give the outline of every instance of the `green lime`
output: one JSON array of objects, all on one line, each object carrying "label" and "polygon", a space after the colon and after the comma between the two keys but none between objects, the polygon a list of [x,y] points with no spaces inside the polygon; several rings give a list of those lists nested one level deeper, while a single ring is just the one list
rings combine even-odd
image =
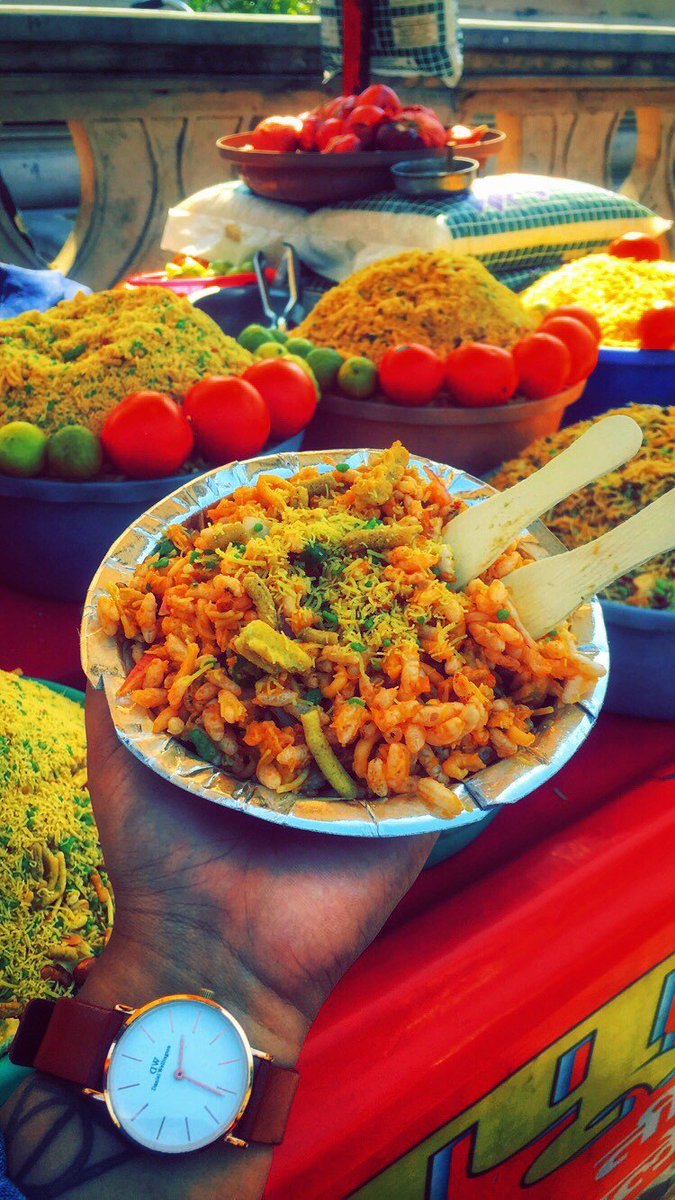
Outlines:
[{"label": "green lime", "polygon": [[289,339],[289,335],[286,331],[276,328],[274,329],[270,329],[268,332],[273,339],[283,345],[287,343]]},{"label": "green lime", "polygon": [[255,357],[259,359],[269,359],[283,357],[285,356],[285,347],[276,341],[268,341],[261,344],[255,352]]},{"label": "green lime", "polygon": [[346,359],[338,371],[338,382],[341,389],[346,395],[355,398],[363,399],[371,397],[376,389],[378,377],[376,365],[366,357],[354,356]]},{"label": "green lime", "polygon": [[212,260],[210,264],[211,269],[216,276],[226,275],[232,267],[232,263],[227,260]]},{"label": "green lime", "polygon": [[48,440],[44,432],[36,426],[24,421],[12,421],[0,429],[0,472],[13,476],[30,477],[38,475],[43,468]]},{"label": "green lime", "polygon": [[288,352],[306,359],[314,347],[313,343],[307,339],[292,337],[286,343]]},{"label": "green lime", "polygon": [[314,373],[322,390],[328,390],[335,385],[339,370],[345,360],[343,355],[331,348],[316,348],[309,353],[306,360]]},{"label": "green lime", "polygon": [[62,427],[50,437],[47,448],[47,461],[53,473],[60,478],[68,480],[88,480],[96,476],[100,470],[102,459],[101,443],[92,431],[80,424],[73,424]]},{"label": "green lime", "polygon": [[238,343],[245,349],[252,353],[256,351],[260,345],[270,341],[270,330],[265,328],[259,324],[251,324],[243,329],[237,339]]},{"label": "green lime", "polygon": [[252,260],[247,260],[245,261],[234,265],[225,273],[229,275],[248,274],[254,273],[254,266]]},{"label": "green lime", "polygon": [[308,376],[316,385],[318,394],[320,395],[320,389],[318,381],[306,359],[298,355],[286,353],[284,356],[287,361],[293,362],[302,368]]}]

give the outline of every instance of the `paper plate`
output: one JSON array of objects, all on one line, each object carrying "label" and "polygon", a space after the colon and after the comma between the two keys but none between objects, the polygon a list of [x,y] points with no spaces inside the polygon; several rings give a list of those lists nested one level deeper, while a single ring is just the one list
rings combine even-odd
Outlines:
[{"label": "paper plate", "polygon": [[[598,680],[589,699],[563,708],[541,722],[535,742],[512,758],[497,762],[453,789],[464,810],[454,817],[431,812],[419,801],[368,800],[348,802],[331,797],[281,796],[256,783],[239,781],[193,755],[187,747],[165,734],[153,735],[151,718],[125,698],[116,697],[131,664],[115,640],[105,635],[98,623],[97,601],[111,583],[127,583],[138,564],[150,554],[170,524],[179,524],[216,503],[238,487],[254,483],[261,474],[272,472],[288,478],[307,465],[330,471],[340,461],[356,467],[365,463],[374,450],[343,450],[285,453],[223,466],[190,481],[150,509],[115,541],[91,583],[86,599],[81,632],[81,653],[84,672],[95,687],[104,687],[118,736],[135,756],[161,776],[190,793],[272,823],[331,834],[366,837],[415,835],[460,828],[481,820],[497,806],[518,801],[554,775],[578,749],[594,725],[606,691],[607,674]],[[580,607],[572,623],[579,646],[595,661],[608,668],[609,654],[601,608],[597,602]],[[454,495],[486,487],[481,480],[443,464],[411,456],[411,465],[433,468]],[[565,552],[561,543],[538,521],[530,528],[543,555]]]}]

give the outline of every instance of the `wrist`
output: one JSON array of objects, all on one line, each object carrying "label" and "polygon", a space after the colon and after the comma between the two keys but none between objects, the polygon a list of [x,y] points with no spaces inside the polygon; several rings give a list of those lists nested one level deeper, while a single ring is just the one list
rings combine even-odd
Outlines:
[{"label": "wrist", "polygon": [[199,994],[201,989],[211,989],[215,998],[240,1022],[253,1048],[269,1053],[281,1066],[295,1066],[311,1022],[297,1008],[273,992],[251,974],[239,958],[230,954],[223,946],[214,954],[200,937],[190,951],[182,954],[175,952],[169,957],[150,937],[142,943],[117,931],[112,936],[105,951],[92,967],[77,997],[84,1002],[111,1009],[117,1003],[138,1008],[164,995],[179,994]]}]

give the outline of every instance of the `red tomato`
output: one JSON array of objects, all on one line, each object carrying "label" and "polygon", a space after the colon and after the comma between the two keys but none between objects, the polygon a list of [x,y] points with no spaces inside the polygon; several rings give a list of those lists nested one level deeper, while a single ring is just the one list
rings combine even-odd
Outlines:
[{"label": "red tomato", "polygon": [[538,332],[526,336],[514,346],[512,351],[518,374],[517,390],[529,399],[538,399],[556,395],[564,389],[571,369],[571,355],[566,345],[558,338],[546,332]]},{"label": "red tomato", "polygon": [[255,455],[266,443],[270,435],[271,422],[266,403],[254,386],[240,378],[233,376],[212,376],[199,381],[187,393],[184,410],[194,429],[197,448],[204,457],[217,465],[237,459],[244,459]]},{"label": "red tomato", "polygon": [[512,354],[503,348],[481,343],[465,343],[450,353],[446,361],[446,379],[451,396],[461,405],[468,407],[483,407],[505,404],[514,393],[517,385],[517,370]]},{"label": "red tomato", "polygon": [[290,438],[304,429],[314,415],[318,400],[317,388],[305,370],[296,364],[282,358],[262,360],[255,363],[246,370],[242,378],[256,388],[264,400],[271,416],[271,430],[274,437],[281,439]]},{"label": "red tomato", "polygon": [[395,91],[391,88],[385,85],[379,84],[373,84],[368,87],[362,92],[358,98],[359,105],[374,105],[382,109],[389,115],[396,115],[401,109],[401,103]]},{"label": "red tomato", "polygon": [[609,247],[609,254],[616,257],[634,259],[640,261],[657,261],[662,257],[660,244],[657,239],[639,232],[629,232],[614,240]]},{"label": "red tomato", "polygon": [[540,328],[541,332],[547,333],[557,338],[567,346],[571,357],[571,367],[566,386],[571,386],[583,379],[587,379],[597,365],[599,354],[598,344],[586,325],[572,317],[562,316],[550,316],[545,319]]},{"label": "red tomato", "polygon": [[251,145],[257,150],[287,152],[295,151],[299,147],[303,123],[300,119],[290,116],[270,116],[261,121],[252,132],[250,136]]},{"label": "red tomato", "polygon": [[310,114],[302,120],[302,129],[300,135],[300,148],[305,151],[314,151],[317,147],[317,143],[316,139],[319,128],[322,122],[318,114]]},{"label": "red tomato", "polygon": [[321,110],[324,118],[334,117],[345,118],[357,104],[361,102],[359,97],[352,95],[340,95],[327,103]]},{"label": "red tomato", "polygon": [[664,301],[656,303],[653,308],[643,313],[639,320],[637,330],[641,347],[650,350],[675,349],[675,305]]},{"label": "red tomato", "polygon": [[363,148],[360,140],[355,134],[349,133],[333,137],[322,152],[325,153],[346,153],[359,151]]},{"label": "red tomato", "polygon": [[150,478],[168,476],[178,471],[193,449],[194,439],[191,427],[179,405],[169,397],[157,391],[140,391],[128,395],[111,411],[106,419],[101,435],[102,444],[109,458],[122,473],[132,478]]},{"label": "red tomato", "polygon": [[431,403],[438,394],[444,382],[445,370],[443,360],[431,349],[419,344],[412,343],[388,349],[385,354],[379,367],[379,379],[382,390],[391,401],[397,404],[409,406],[422,406]]},{"label": "red tomato", "polygon": [[593,336],[597,344],[601,343],[602,339],[602,333],[600,325],[597,319],[593,313],[579,305],[572,304],[559,306],[547,314],[543,321],[545,325],[551,318],[561,316],[573,318],[586,326]]},{"label": "red tomato", "polygon": [[355,134],[365,147],[369,147],[373,143],[376,130],[386,117],[384,110],[374,105],[359,104],[349,115],[344,122],[345,132]]},{"label": "red tomato", "polygon": [[315,136],[316,147],[321,151],[325,150],[329,142],[334,138],[340,136],[344,133],[344,124],[342,120],[336,117],[332,117],[319,124]]}]

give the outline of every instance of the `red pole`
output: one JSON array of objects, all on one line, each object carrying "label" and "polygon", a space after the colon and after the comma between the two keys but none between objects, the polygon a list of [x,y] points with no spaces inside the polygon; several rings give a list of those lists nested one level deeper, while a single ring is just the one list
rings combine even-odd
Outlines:
[{"label": "red pole", "polygon": [[346,95],[357,93],[367,87],[370,81],[370,41],[372,25],[372,0],[343,0],[343,90]]}]

